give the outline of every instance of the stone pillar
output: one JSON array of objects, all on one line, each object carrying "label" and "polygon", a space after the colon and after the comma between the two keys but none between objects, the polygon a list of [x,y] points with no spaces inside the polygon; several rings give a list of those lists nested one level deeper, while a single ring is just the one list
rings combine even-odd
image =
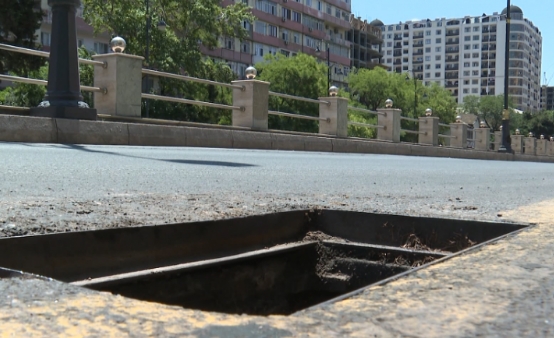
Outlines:
[{"label": "stone pillar", "polygon": [[141,94],[142,90],[141,86],[143,57],[119,53],[113,53],[109,54],[100,54],[91,56],[94,60],[108,63],[106,67],[94,66],[94,86],[107,89],[106,93],[94,93],[94,105],[100,114],[115,116],[136,117],[141,118]]},{"label": "stone pillar", "polygon": [[494,134],[494,150],[497,151],[499,151],[498,150],[502,144],[502,131],[495,131]]},{"label": "stone pillar", "polygon": [[479,129],[475,129],[474,133],[475,143],[475,150],[482,151],[486,151],[490,150],[490,129],[488,128],[477,128]]},{"label": "stone pillar", "polygon": [[248,79],[250,80],[233,81],[232,84],[242,86],[243,89],[233,88],[233,105],[236,106],[243,107],[243,110],[232,110],[232,126],[246,127],[253,130],[266,131],[268,130],[268,112],[269,90],[269,82]]},{"label": "stone pillar", "polygon": [[523,135],[512,135],[511,138],[511,146],[513,151],[517,154],[522,154],[523,152]]},{"label": "stone pillar", "polygon": [[418,143],[427,145],[438,146],[438,139],[439,121],[439,117],[419,117],[419,131],[420,133],[418,137]]},{"label": "stone pillar", "polygon": [[536,141],[536,155],[545,156],[546,156],[546,150],[547,142],[549,142],[545,139],[539,139],[537,140]]},{"label": "stone pillar", "polygon": [[450,133],[452,137],[450,140],[450,146],[456,148],[467,148],[467,125],[463,123],[451,123],[450,126],[451,133]]},{"label": "stone pillar", "polygon": [[386,108],[382,109],[378,109],[378,126],[384,126],[384,128],[377,128],[377,139],[395,142],[400,142],[400,138],[401,126],[400,124],[401,110],[392,108]]},{"label": "stone pillar", "polygon": [[534,137],[524,137],[524,148],[525,146],[524,153],[527,155],[536,155],[536,138]]},{"label": "stone pillar", "polygon": [[328,120],[319,122],[319,134],[331,135],[341,137],[347,137],[348,125],[348,99],[336,96],[331,97],[322,97],[318,100],[330,102],[328,103],[320,103],[319,107],[319,117]]},{"label": "stone pillar", "polygon": [[547,141],[547,145],[546,150],[547,148],[546,155],[549,156],[554,156],[554,143],[553,141],[549,141],[548,143]]}]

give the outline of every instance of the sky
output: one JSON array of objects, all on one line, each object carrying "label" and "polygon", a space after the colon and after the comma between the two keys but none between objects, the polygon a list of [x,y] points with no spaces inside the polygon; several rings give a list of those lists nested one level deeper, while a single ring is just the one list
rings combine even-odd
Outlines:
[{"label": "sky", "polygon": [[[494,12],[500,13],[507,5],[507,0],[419,0],[383,0],[379,1],[363,0],[352,0],[351,11],[356,17],[360,16],[370,22],[375,19],[381,20],[385,25],[394,24],[414,19],[459,18],[466,16],[479,16],[484,13],[490,15]],[[554,23],[554,2],[550,0],[511,0],[511,5],[516,5],[522,9],[524,17],[531,21],[541,31],[542,39],[542,53],[541,84],[548,84],[554,87]],[[546,82],[544,75],[546,71]]]}]

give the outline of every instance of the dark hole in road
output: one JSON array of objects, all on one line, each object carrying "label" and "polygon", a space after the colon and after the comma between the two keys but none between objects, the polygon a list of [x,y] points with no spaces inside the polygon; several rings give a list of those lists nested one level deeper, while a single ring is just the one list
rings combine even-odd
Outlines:
[{"label": "dark hole in road", "polygon": [[82,286],[138,299],[212,311],[261,315],[289,314],[364,287],[525,227],[525,225],[414,217],[328,210],[304,210],[224,220],[132,228],[126,228],[0,239],[0,266],[43,275]]}]

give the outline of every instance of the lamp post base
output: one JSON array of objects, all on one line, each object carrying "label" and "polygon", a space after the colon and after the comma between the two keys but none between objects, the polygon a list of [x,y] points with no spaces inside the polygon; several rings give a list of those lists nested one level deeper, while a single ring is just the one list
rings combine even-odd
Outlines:
[{"label": "lamp post base", "polygon": [[90,108],[84,108],[69,106],[50,106],[48,107],[41,107],[31,108],[30,112],[30,116],[44,117],[57,118],[76,119],[87,120],[97,120],[97,113],[96,109]]}]

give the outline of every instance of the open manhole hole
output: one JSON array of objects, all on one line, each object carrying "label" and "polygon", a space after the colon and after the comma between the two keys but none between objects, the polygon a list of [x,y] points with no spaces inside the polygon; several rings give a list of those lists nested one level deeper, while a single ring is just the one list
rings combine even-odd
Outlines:
[{"label": "open manhole hole", "polygon": [[402,216],[328,210],[304,210],[225,220],[127,228],[0,239],[0,267],[34,273],[96,290],[106,291],[132,298],[210,311],[256,315],[289,314],[329,300],[423,265],[521,229],[525,225]]}]

